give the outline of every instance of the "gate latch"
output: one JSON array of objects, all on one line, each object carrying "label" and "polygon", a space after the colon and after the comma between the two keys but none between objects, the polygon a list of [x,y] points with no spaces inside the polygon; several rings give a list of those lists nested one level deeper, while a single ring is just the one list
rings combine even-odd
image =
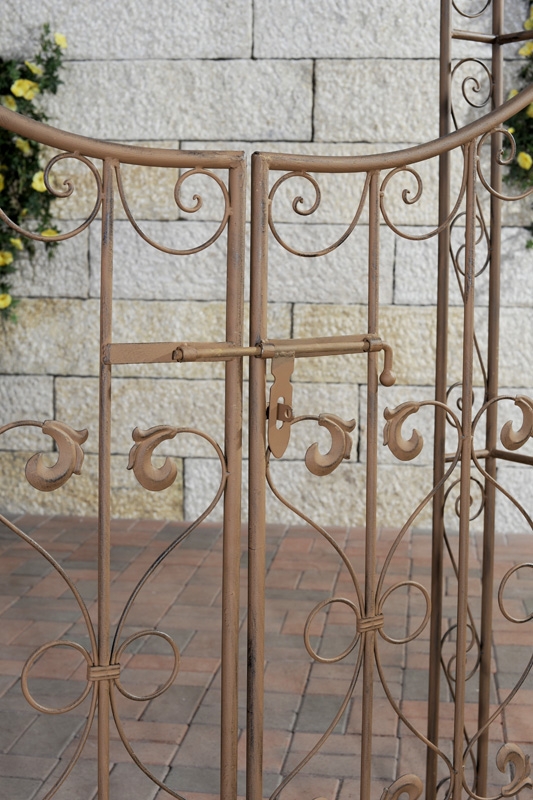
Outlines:
[{"label": "gate latch", "polygon": [[271,362],[271,370],[274,380],[270,390],[269,401],[268,426],[268,445],[275,458],[281,458],[288,446],[290,435],[291,422],[293,418],[292,401],[293,388],[290,380],[294,369],[294,353],[285,353],[281,355],[273,355]]}]

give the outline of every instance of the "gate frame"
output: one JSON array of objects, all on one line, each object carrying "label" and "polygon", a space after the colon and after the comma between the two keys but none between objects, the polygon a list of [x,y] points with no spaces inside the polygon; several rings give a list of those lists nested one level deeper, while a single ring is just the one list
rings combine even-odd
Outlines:
[{"label": "gate frame", "polygon": [[[533,100],[533,86],[503,104],[503,44],[533,37],[533,32],[504,34],[502,0],[492,0],[493,112],[451,134],[451,39],[489,42],[488,37],[451,30],[451,0],[441,0],[440,139],[396,153],[356,157],[323,157],[260,153],[252,157],[252,243],[250,344],[243,345],[245,190],[245,165],[242,153],[172,152],[104,143],[53,129],[0,107],[0,124],[19,135],[64,150],[76,157],[103,159],[103,173],[98,204],[88,226],[102,207],[102,269],[101,282],[99,472],[99,565],[98,656],[88,670],[98,692],[99,799],[108,800],[110,690],[117,677],[111,646],[109,609],[111,377],[113,364],[202,361],[225,361],[225,439],[222,660],[221,799],[234,800],[237,794],[237,667],[238,663],[242,389],[243,357],[250,357],[249,604],[248,730],[247,781],[249,800],[261,800],[262,764],[266,494],[266,454],[275,433],[267,430],[266,359],[277,368],[289,357],[364,352],[368,362],[366,542],[365,571],[365,605],[358,627],[364,646],[363,677],[363,732],[361,797],[367,800],[371,786],[372,714],[375,640],[382,623],[376,601],[376,540],[378,351],[384,351],[386,359],[381,381],[390,386],[390,345],[379,338],[379,231],[382,173],[438,156],[440,161],[439,204],[439,271],[438,286],[434,487],[440,484],[446,471],[445,438],[450,235],[450,151],[461,146],[466,153],[466,236],[464,364],[462,398],[461,497],[469,494],[471,460],[472,411],[471,406],[474,323],[476,144],[491,134],[491,252],[489,290],[487,417],[485,460],[488,477],[495,480],[498,459],[517,460],[497,445],[498,347],[499,333],[502,179],[499,159],[502,143],[501,124]],[[209,175],[211,169],[228,169],[226,336],[225,342],[115,343],[112,338],[113,177],[122,163],[180,168]],[[271,198],[270,171],[286,173],[367,173],[370,220],[368,267],[368,330],[354,336],[271,341],[266,324],[268,239]],[[480,687],[476,793],[487,794],[490,649],[493,610],[495,485],[487,479],[485,489]],[[438,746],[443,574],[444,484],[434,494],[430,672],[429,677],[428,740]],[[454,747],[454,800],[461,798],[465,683],[469,515],[464,503],[460,515],[458,595],[457,684]],[[427,800],[436,800],[436,751],[428,747],[426,784]],[[60,241],[78,233],[69,234],[30,237],[42,241]],[[286,396],[277,413],[293,413]],[[400,796],[397,780],[388,789],[390,798]]]}]

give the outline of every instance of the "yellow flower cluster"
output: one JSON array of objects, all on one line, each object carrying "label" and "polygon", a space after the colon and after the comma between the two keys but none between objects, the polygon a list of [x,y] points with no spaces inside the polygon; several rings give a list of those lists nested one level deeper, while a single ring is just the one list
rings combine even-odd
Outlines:
[{"label": "yellow flower cluster", "polygon": [[530,13],[528,19],[524,22],[523,26],[525,30],[533,30],[533,5],[531,5],[530,9]]},{"label": "yellow flower cluster", "polygon": [[17,250],[22,251],[24,248],[23,244],[21,239],[17,237],[13,237],[9,239],[11,245]]},{"label": "yellow flower cluster", "polygon": [[4,176],[0,173],[0,192],[2,192],[4,190],[5,186],[5,180]]},{"label": "yellow flower cluster", "polygon": [[63,49],[66,49],[68,45],[67,44],[67,40],[64,34],[62,34],[58,32],[57,31],[54,35],[54,40],[56,45],[57,45]]},{"label": "yellow flower cluster", "polygon": [[28,141],[29,140],[24,139],[20,137],[15,137],[15,146],[22,152],[24,156],[28,156],[32,154],[32,149]]},{"label": "yellow flower cluster", "polygon": [[3,293],[1,294],[0,295],[0,310],[8,308],[11,304],[12,302],[12,298],[10,294],[8,293]]},{"label": "yellow flower cluster", "polygon": [[522,150],[517,157],[517,162],[519,166],[523,169],[527,171],[530,169],[533,164],[533,158],[529,154]]},{"label": "yellow flower cluster", "polygon": [[17,104],[14,98],[10,95],[5,95],[0,98],[1,104],[5,107],[12,111],[17,111]]},{"label": "yellow flower cluster", "polygon": [[8,266],[12,263],[13,259],[13,255],[10,251],[4,250],[0,250],[0,267],[4,266]]},{"label": "yellow flower cluster", "polygon": [[33,100],[35,96],[39,91],[39,84],[28,79],[18,79],[11,85],[11,92],[17,97],[21,97],[29,101]]},{"label": "yellow flower cluster", "polygon": [[29,61],[24,61],[25,64],[32,73],[33,74],[37,76],[41,76],[43,73],[43,68]]},{"label": "yellow flower cluster", "polygon": [[43,169],[34,174],[31,186],[33,189],[39,192],[43,192],[48,191],[44,179],[44,174]]},{"label": "yellow flower cluster", "polygon": [[58,235],[58,231],[52,228],[48,228],[42,231],[41,230],[41,235],[45,237],[51,237],[56,236]]}]

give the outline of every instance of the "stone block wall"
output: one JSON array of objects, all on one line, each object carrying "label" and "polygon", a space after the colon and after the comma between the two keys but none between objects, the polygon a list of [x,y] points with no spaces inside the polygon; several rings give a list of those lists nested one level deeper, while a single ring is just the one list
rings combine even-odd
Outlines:
[{"label": "stone block wall", "polygon": [[[92,137],[161,147],[196,149],[266,150],[327,155],[365,154],[398,149],[434,138],[438,135],[438,93],[439,1],[310,0],[154,0],[150,3],[100,0],[85,4],[56,0],[4,0],[0,52],[7,57],[32,54],[43,21],[65,34],[69,44],[63,86],[47,107],[53,125]],[[59,419],[90,431],[83,473],[51,496],[38,494],[22,480],[27,455],[47,447],[33,428],[9,432],[0,443],[1,506],[13,511],[95,514],[97,487],[97,353],[99,289],[99,223],[59,247],[53,261],[42,255],[22,267],[14,289],[22,298],[18,323],[0,331],[0,424],[13,419]],[[115,515],[194,518],[216,490],[219,471],[213,452],[191,435],[169,443],[160,451],[178,458],[178,480],[171,489],[155,495],[140,489],[126,467],[132,428],[163,424],[198,427],[222,439],[223,367],[202,364],[117,367],[114,373],[113,508]],[[119,207],[116,228],[114,340],[119,341],[211,340],[224,338],[224,242],[179,262],[139,241]],[[366,400],[364,359],[356,356],[298,362],[294,377],[294,403],[297,414],[330,412],[357,420],[351,459],[329,478],[313,479],[298,460],[318,434],[313,426],[296,430],[286,459],[273,468],[274,479],[292,501],[321,522],[361,524],[364,507],[364,415]],[[270,258],[269,335],[281,337],[359,332],[366,328],[366,227],[364,219],[343,247],[322,259],[301,259],[273,246]],[[397,386],[382,391],[382,406],[431,397],[434,375],[436,278],[436,241],[399,238],[383,225],[381,239],[381,324],[383,337],[395,347]],[[525,249],[530,211],[526,203],[505,209],[501,384],[512,394],[533,391],[528,355],[533,344],[533,252]],[[221,198],[216,187],[197,181],[205,204],[192,220],[175,208],[173,171],[124,167],[125,188],[136,218],[154,239],[187,247],[206,239],[220,218]],[[323,201],[319,211],[302,226],[287,203],[299,192],[309,198],[309,186],[294,186],[294,193],[282,192],[275,212],[282,237],[304,249],[318,249],[336,240],[353,214],[361,187],[360,177],[321,176]],[[416,421],[427,445],[417,462],[400,466],[383,447],[379,518],[382,525],[401,524],[431,485],[431,416]],[[430,230],[437,220],[436,164],[425,165],[425,200],[410,208],[401,202],[401,185],[390,194],[390,214],[403,229],[418,236]],[[56,205],[57,224],[65,231],[89,214],[95,186],[83,165],[63,162],[56,174],[72,175],[77,189],[73,197]],[[461,378],[461,315],[459,290],[452,286],[449,382]],[[529,497],[527,468],[506,465],[500,476],[523,500]],[[502,502],[497,513],[501,530],[524,528],[511,504]],[[521,29],[527,2],[508,2],[507,29]],[[480,325],[487,313],[487,277],[482,275],[477,286]],[[519,65],[514,45],[508,51],[509,89]],[[289,513],[270,498],[270,519],[289,519]],[[453,52],[459,59],[472,51],[460,42]],[[488,57],[481,46],[474,55]]]}]

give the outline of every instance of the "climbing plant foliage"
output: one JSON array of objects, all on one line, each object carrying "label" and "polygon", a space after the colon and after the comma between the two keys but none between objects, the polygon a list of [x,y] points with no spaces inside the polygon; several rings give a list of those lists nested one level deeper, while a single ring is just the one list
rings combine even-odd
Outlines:
[{"label": "climbing plant foliage", "polygon": [[[45,236],[54,236],[58,231],[52,227],[51,204],[53,198],[45,186],[40,144],[20,137],[0,127],[0,208],[16,224]],[[30,60],[0,59],[0,101],[3,106],[39,121],[47,121],[43,97],[48,93],[55,94],[62,81],[59,77],[67,44],[65,36],[59,33],[51,34],[50,25],[44,25],[41,33],[38,52]],[[12,279],[22,256],[33,258],[37,245],[31,240],[20,236],[0,219],[0,317],[14,321],[16,317],[14,310],[18,301],[12,294]],[[51,256],[55,245],[51,242],[44,245]]]}]

